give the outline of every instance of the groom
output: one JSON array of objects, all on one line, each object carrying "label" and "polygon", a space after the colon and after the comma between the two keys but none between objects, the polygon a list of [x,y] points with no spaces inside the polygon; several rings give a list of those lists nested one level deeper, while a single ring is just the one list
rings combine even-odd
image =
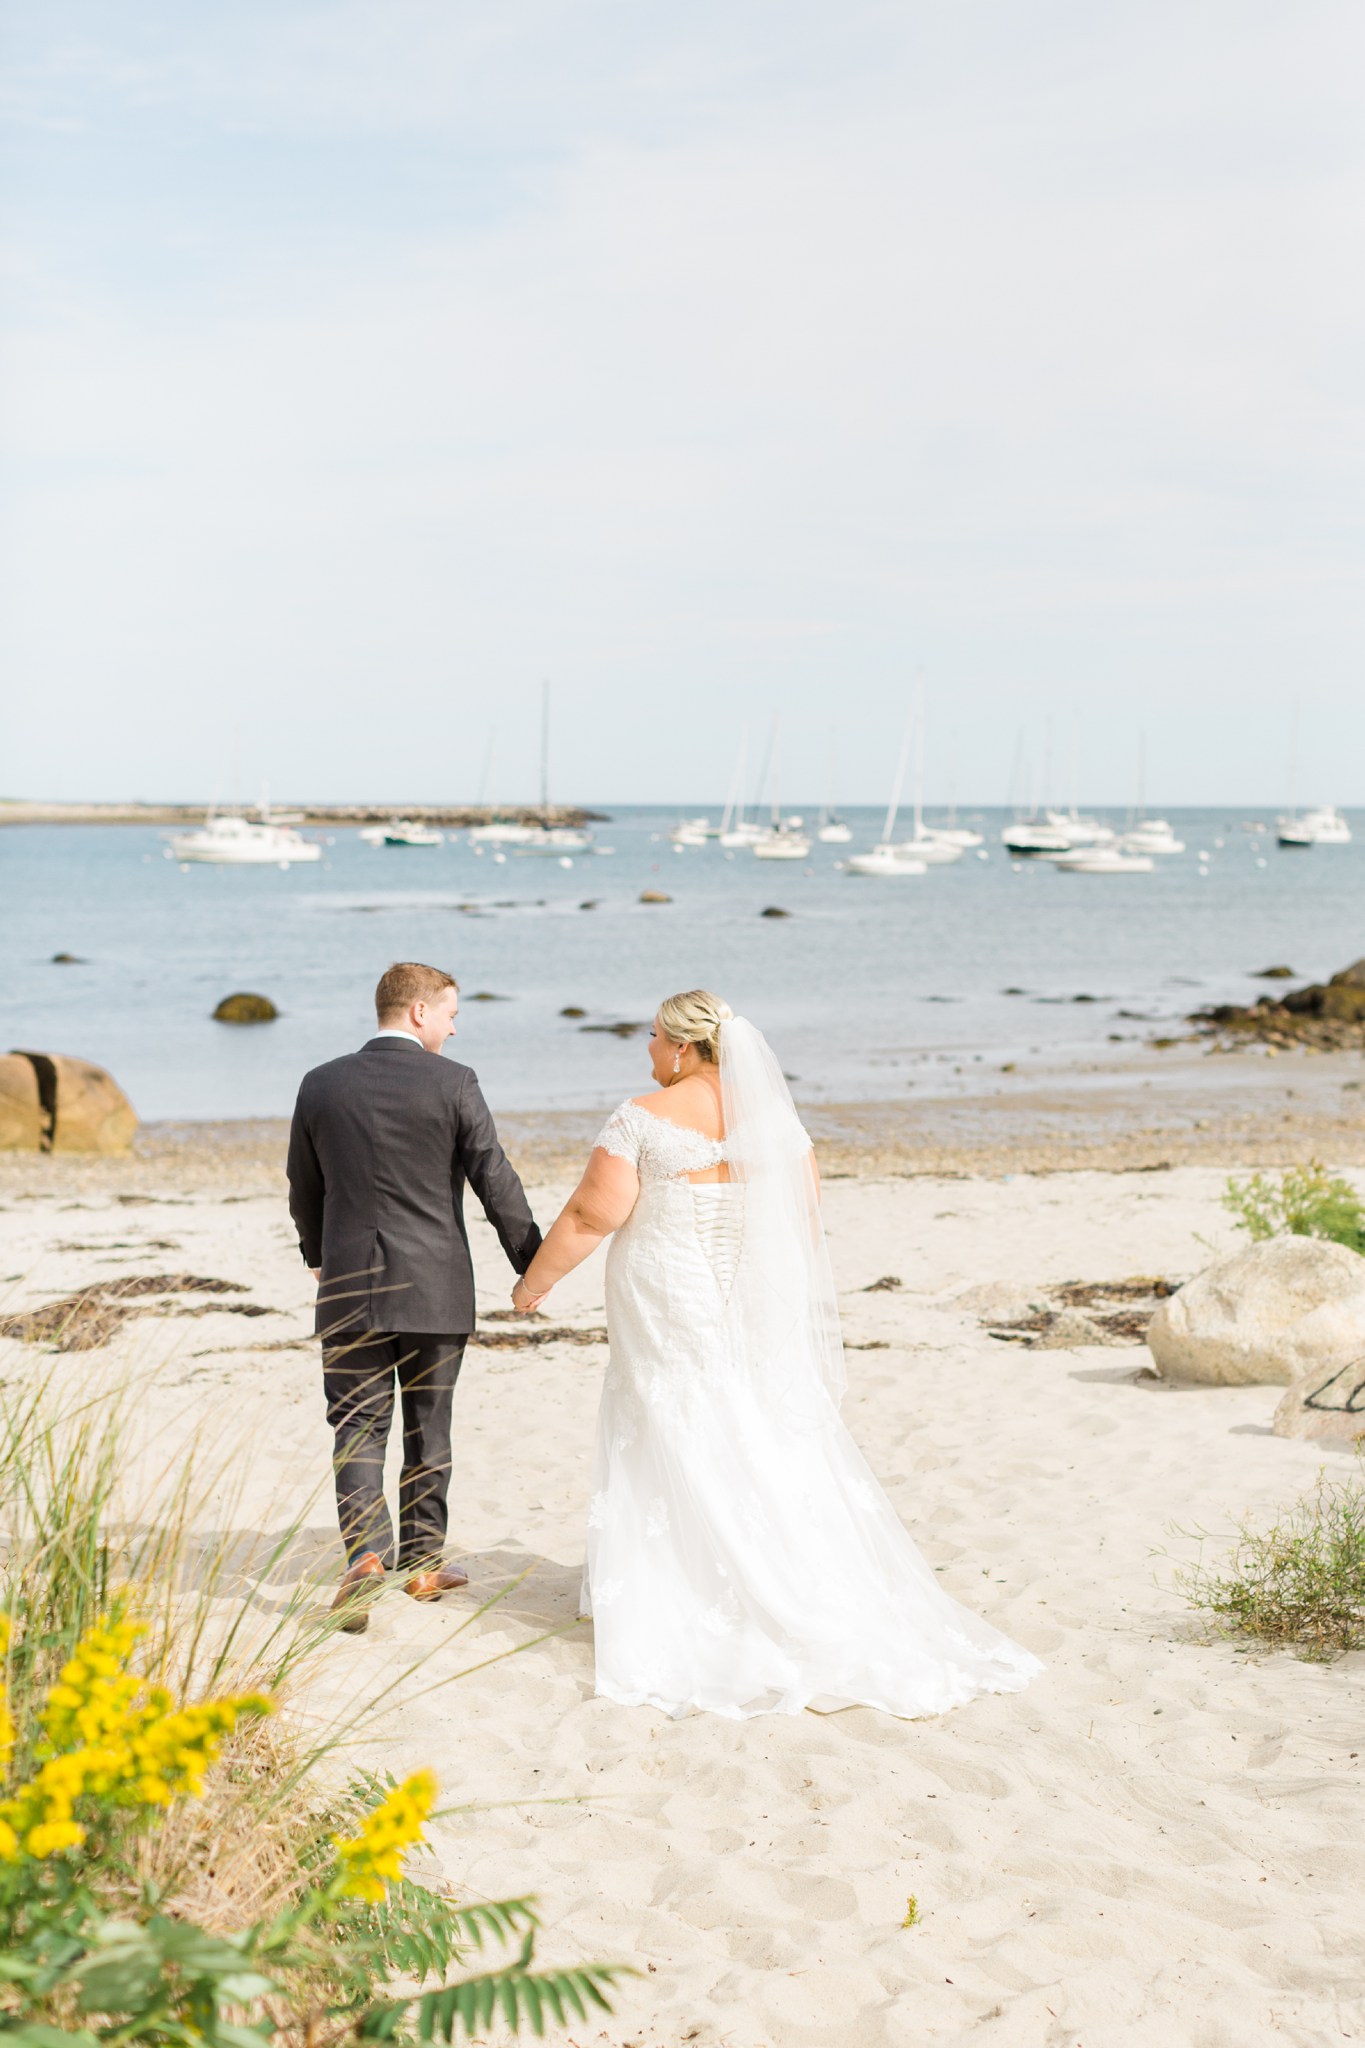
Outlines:
[{"label": "groom", "polygon": [[[344,1629],[358,1633],[368,1625],[367,1597],[396,1563],[413,1598],[429,1601],[467,1582],[467,1574],[443,1560],[450,1472],[452,1399],[466,1344],[475,1324],[474,1283],[461,1199],[468,1180],[516,1272],[523,1273],[541,1240],[519,1180],[504,1153],[472,1069],[438,1057],[455,1032],[459,988],[448,972],[406,961],[389,967],[375,990],[378,1031],[362,1048],[310,1071],[300,1085],[287,1159],[291,1209],[305,1262],[319,1282],[315,1329],[322,1338],[327,1418],[334,1432],[337,1505],[347,1563],[334,1604]],[[397,1552],[383,1490],[384,1457],[395,1405],[395,1381],[403,1414],[403,1447]]]}]

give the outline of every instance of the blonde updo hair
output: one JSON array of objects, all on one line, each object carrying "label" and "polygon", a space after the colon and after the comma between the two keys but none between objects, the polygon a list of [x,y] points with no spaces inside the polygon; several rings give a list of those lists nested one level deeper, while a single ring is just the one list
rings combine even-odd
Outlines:
[{"label": "blonde updo hair", "polygon": [[708,990],[693,990],[669,996],[658,1007],[658,1026],[674,1043],[695,1045],[703,1061],[717,1064],[719,1057],[719,1034],[721,1025],[733,1017],[731,1006]]}]

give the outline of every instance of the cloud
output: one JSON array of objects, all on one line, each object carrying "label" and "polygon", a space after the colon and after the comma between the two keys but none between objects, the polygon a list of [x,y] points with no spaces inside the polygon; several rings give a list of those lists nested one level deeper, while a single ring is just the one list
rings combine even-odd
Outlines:
[{"label": "cloud", "polygon": [[[554,672],[567,710],[561,778],[583,793],[685,796],[723,788],[737,723],[786,707],[793,781],[817,775],[832,706],[849,727],[848,774],[875,797],[914,664],[925,661],[971,732],[958,786],[1002,796],[1019,714],[1081,706],[1114,743],[1090,748],[1109,793],[1126,795],[1134,717],[1177,723],[1187,737],[1163,799],[1266,789],[1279,749],[1228,704],[1279,706],[1290,667],[1309,655],[1333,738],[1365,730],[1356,684],[1360,607],[1347,513],[1359,474],[1361,281],[1346,260],[1364,182],[1342,71],[1355,19],[1339,7],[1156,9],[1120,18],[1074,7],[875,8],[705,9],[677,25],[627,7],[146,12],[116,42],[70,38],[28,58],[19,87],[30,136],[7,318],[8,662],[33,694],[151,714],[127,745],[72,735],[66,773],[124,787],[134,766],[184,787],[228,713],[258,730],[277,788],[450,790],[455,741]],[[401,721],[375,738],[366,710],[395,700],[453,739],[443,758]],[[215,710],[188,708],[187,675]]]}]

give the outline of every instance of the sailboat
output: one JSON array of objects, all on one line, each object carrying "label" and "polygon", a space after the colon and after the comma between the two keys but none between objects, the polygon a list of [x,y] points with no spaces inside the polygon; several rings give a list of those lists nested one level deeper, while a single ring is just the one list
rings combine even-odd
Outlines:
[{"label": "sailboat", "polygon": [[719,845],[726,849],[749,848],[761,834],[762,827],[745,819],[743,790],[747,761],[747,729],[741,735],[735,770],[721,820],[718,836]]},{"label": "sailboat", "polygon": [[915,739],[914,831],[910,839],[898,843],[895,850],[905,857],[922,862],[927,866],[952,864],[963,857],[964,847],[955,841],[927,832],[923,823],[923,805],[924,733],[925,726],[923,681],[918,684],[913,720]]},{"label": "sailboat", "polygon": [[869,877],[921,875],[927,872],[927,862],[907,854],[892,841],[905,774],[908,763],[913,721],[907,729],[899,760],[890,803],[887,810],[881,841],[868,852],[850,856],[844,863],[845,873]]},{"label": "sailboat", "polygon": [[812,841],[798,829],[801,820],[794,819],[783,821],[780,814],[779,795],[779,721],[774,716],[771,749],[771,826],[753,841],[752,850],[756,858],[767,860],[804,860],[810,855]]},{"label": "sailboat", "polygon": [[[826,804],[821,804],[816,833],[817,840],[825,844],[849,844],[852,838],[851,828]],[[838,783],[838,745],[836,732],[831,728],[829,740],[829,765],[830,779]]]},{"label": "sailboat", "polygon": [[527,838],[511,847],[516,857],[557,857],[563,865],[571,865],[573,854],[592,850],[591,835],[575,827],[550,827],[542,821],[549,811],[549,787],[548,764],[550,685],[546,679],[542,685],[541,746],[541,779],[540,802],[542,822],[540,826],[527,828]]}]

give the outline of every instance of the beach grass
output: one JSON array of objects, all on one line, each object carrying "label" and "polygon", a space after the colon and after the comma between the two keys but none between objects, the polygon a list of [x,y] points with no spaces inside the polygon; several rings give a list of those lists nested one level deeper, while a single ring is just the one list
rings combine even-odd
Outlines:
[{"label": "beach grass", "polygon": [[1362,1472],[1343,1478],[1323,1473],[1312,1492],[1260,1526],[1249,1519],[1238,1525],[1234,1547],[1220,1567],[1211,1570],[1200,1562],[1177,1573],[1177,1586],[1217,1634],[1253,1646],[1292,1650],[1310,1661],[1328,1661],[1365,1646],[1365,1485]]},{"label": "beach grass", "polygon": [[[192,1512],[197,1500],[231,1505],[231,1454],[181,1457],[169,1469],[152,1456],[126,1391],[63,1402],[38,1389],[0,1403],[0,1620],[5,1684],[0,1715],[0,2031],[90,2045],[194,2039],[233,2048],[255,2041],[320,2048],[343,2039],[450,2040],[500,2021],[535,2031],[610,2010],[607,1993],[619,1970],[592,1964],[547,1971],[533,1960],[539,1917],[533,1899],[462,1899],[443,1881],[415,1883],[403,1869],[438,1796],[433,1776],[421,1771],[401,1785],[347,1767],[347,1749],[376,1728],[380,1706],[420,1671],[421,1657],[321,1723],[303,1695],[332,1650],[337,1620],[305,1579],[288,1580],[298,1522],[245,1557],[229,1511],[227,1533],[204,1533]],[[485,1945],[505,1951],[490,1970],[471,1969]]]}]

